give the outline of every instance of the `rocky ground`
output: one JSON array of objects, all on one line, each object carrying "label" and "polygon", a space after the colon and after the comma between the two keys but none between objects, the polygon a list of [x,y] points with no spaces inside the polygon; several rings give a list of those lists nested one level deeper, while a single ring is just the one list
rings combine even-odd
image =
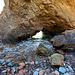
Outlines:
[{"label": "rocky ground", "polygon": [[[0,75],[75,75],[75,54],[74,50],[73,52],[71,51],[67,53],[66,51],[65,53],[65,55],[62,51],[62,50],[58,50],[59,53],[61,53],[61,51],[62,53],[62,55],[60,54],[58,58],[58,56],[53,57],[55,56],[51,57],[53,58],[53,60],[49,59],[51,58],[50,55],[45,56],[43,55],[41,56],[36,53],[36,51],[40,48],[38,48],[41,42],[43,44],[42,49],[46,49],[45,48],[51,51],[52,52],[56,52],[53,50],[55,50],[52,45],[48,40],[36,39],[28,39],[26,40],[16,44],[11,45],[7,44],[4,45],[1,41],[0,44]],[[62,63],[60,62],[63,61],[63,63],[60,67],[59,64],[57,65],[57,63]],[[58,66],[55,66],[55,67],[51,64],[53,63]],[[43,54],[47,53],[43,51],[42,54]],[[56,62],[55,59],[59,61]],[[63,60],[60,59],[64,58],[63,59]]]}]

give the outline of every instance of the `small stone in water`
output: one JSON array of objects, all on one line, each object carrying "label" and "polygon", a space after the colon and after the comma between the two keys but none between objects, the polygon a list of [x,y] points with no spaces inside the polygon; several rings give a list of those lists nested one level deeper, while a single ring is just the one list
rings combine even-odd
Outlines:
[{"label": "small stone in water", "polygon": [[39,74],[36,70],[33,74],[34,75],[38,75]]},{"label": "small stone in water", "polygon": [[63,67],[59,67],[59,72],[64,73],[66,72],[66,69]]}]

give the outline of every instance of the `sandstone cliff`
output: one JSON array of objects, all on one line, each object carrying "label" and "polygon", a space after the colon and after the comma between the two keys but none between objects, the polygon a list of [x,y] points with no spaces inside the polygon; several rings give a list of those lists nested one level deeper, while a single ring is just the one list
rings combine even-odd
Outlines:
[{"label": "sandstone cliff", "polygon": [[[4,31],[4,33],[3,40],[4,38],[6,42],[7,39],[11,41],[13,39],[17,39],[17,38],[21,39],[22,37],[24,38],[34,34],[37,31],[41,31],[39,30],[45,29],[49,31],[51,33],[56,34],[69,29],[74,29],[75,27],[75,0],[5,0],[6,6],[5,5],[4,10],[1,15],[1,20],[5,23],[2,25],[0,21],[0,30]],[[3,29],[2,27],[3,25]]]}]

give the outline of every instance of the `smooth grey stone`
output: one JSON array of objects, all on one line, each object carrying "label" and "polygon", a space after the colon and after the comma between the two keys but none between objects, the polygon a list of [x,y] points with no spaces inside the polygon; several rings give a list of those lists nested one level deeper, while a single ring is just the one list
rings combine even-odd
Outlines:
[{"label": "smooth grey stone", "polygon": [[64,73],[66,72],[66,69],[63,67],[59,67],[59,72]]}]

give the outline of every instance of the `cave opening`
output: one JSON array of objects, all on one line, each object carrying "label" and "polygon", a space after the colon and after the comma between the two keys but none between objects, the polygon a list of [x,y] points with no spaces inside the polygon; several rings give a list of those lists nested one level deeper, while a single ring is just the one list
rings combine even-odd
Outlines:
[{"label": "cave opening", "polygon": [[1,14],[5,5],[5,4],[4,0],[0,0],[0,14]]},{"label": "cave opening", "polygon": [[50,39],[54,36],[51,34],[49,34],[51,33],[46,30],[43,30],[36,33],[36,34],[31,37],[31,38],[36,39]]}]

